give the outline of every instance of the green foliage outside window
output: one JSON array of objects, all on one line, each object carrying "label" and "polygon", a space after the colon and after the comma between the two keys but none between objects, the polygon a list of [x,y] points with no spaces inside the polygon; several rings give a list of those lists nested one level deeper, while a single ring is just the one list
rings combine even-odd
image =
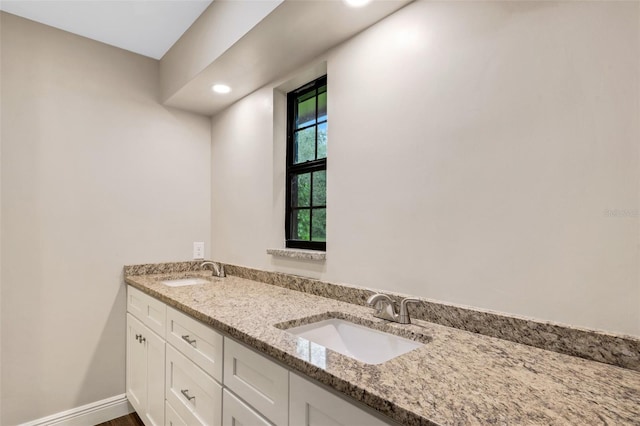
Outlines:
[{"label": "green foliage outside window", "polygon": [[[290,146],[288,168],[290,190],[288,194],[288,208],[289,226],[287,238],[288,244],[292,240],[314,244],[326,242],[326,168],[327,146],[327,107],[326,78],[312,83],[306,87],[289,95],[289,142]],[[315,245],[309,248],[319,247]]]}]

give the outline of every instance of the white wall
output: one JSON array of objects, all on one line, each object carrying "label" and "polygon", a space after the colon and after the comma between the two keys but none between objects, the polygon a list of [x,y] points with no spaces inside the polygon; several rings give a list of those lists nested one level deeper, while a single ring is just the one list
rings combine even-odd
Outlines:
[{"label": "white wall", "polygon": [[13,425],[125,393],[125,289],[121,273],[124,264],[191,259],[192,241],[210,241],[210,119],[162,107],[159,103],[159,73],[157,61],[2,13],[2,98],[1,219],[2,245],[2,414],[0,425]]},{"label": "white wall", "polygon": [[230,263],[308,275],[328,280],[397,291],[439,300],[571,324],[640,336],[639,216],[607,217],[605,210],[635,210],[639,202],[640,83],[638,2],[435,2],[417,1],[328,53],[329,113],[327,260],[323,265],[270,258],[264,249],[283,246],[283,140],[272,137],[283,124],[279,113],[274,128],[272,107],[282,101],[272,85],[257,91],[212,119],[212,223],[213,257]]},{"label": "white wall", "polygon": [[273,121],[272,116],[271,90],[267,88],[255,92],[230,108],[213,117],[212,134],[212,243],[212,258],[242,265],[265,266],[263,259],[268,242],[269,232],[273,225],[272,214],[273,207],[272,199],[273,147],[271,134]]}]

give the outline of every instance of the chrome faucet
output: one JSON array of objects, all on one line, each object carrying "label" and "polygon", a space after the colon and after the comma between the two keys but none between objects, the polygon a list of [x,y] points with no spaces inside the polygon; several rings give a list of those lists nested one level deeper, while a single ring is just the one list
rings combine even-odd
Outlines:
[{"label": "chrome faucet", "polygon": [[217,264],[214,262],[209,261],[205,261],[200,265],[202,269],[203,268],[207,265],[212,265],[213,272],[212,270],[212,272],[213,276],[222,277],[220,278],[226,277],[226,276],[223,263]]},{"label": "chrome faucet", "polygon": [[386,294],[379,293],[368,297],[367,304],[374,307],[374,315],[375,317],[392,321],[402,324],[410,324],[411,322],[407,306],[410,303],[419,303],[420,299],[410,298],[406,298],[401,301],[399,313],[397,310],[395,302]]}]

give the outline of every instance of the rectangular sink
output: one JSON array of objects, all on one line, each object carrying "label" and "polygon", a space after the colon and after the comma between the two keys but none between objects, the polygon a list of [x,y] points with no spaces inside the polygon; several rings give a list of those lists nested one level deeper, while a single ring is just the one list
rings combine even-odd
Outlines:
[{"label": "rectangular sink", "polygon": [[321,346],[368,364],[380,364],[396,357],[423,346],[423,343],[411,340],[406,338],[376,330],[338,318],[332,318],[300,326],[286,329],[285,331],[296,336],[307,340]]},{"label": "rectangular sink", "polygon": [[207,279],[195,277],[186,277],[188,278],[170,279],[160,281],[161,283],[171,287],[175,287],[204,284],[212,281],[207,280]]}]

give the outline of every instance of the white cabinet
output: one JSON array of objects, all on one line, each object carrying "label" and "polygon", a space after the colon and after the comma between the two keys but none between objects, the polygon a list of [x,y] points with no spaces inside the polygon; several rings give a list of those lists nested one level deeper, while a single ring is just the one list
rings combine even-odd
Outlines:
[{"label": "white cabinet", "polygon": [[176,411],[178,415],[190,425],[220,426],[221,422],[222,410],[222,386],[182,354],[170,345],[166,346],[166,399]]},{"label": "white cabinet", "polygon": [[339,426],[380,426],[390,424],[341,397],[297,375],[256,351],[222,335],[209,327],[130,286],[127,290],[127,312],[126,392],[129,400],[146,426]]},{"label": "white cabinet", "polygon": [[167,307],[166,336],[168,344],[166,350],[166,387],[165,394],[168,403],[179,417],[189,426],[199,425],[212,426],[220,426],[222,419],[222,407],[223,337],[218,332],[188,316],[170,307]]},{"label": "white cabinet", "polygon": [[388,424],[334,394],[303,378],[294,373],[290,373],[290,409],[289,424],[297,426],[384,426]]},{"label": "white cabinet", "polygon": [[164,425],[164,396],[165,344],[163,340],[131,314],[127,314],[126,386],[127,396],[146,426],[159,426]]},{"label": "white cabinet", "polygon": [[177,349],[217,381],[222,383],[223,361],[223,336],[209,327],[170,307],[167,307],[167,319],[166,340]]},{"label": "white cabinet", "polygon": [[227,390],[223,390],[223,417],[222,426],[271,426],[271,424],[250,407]]},{"label": "white cabinet", "polygon": [[145,333],[146,329],[142,324],[129,314],[127,314],[126,378],[126,386],[127,396],[130,402],[137,412],[144,412],[146,408],[147,371],[146,356],[146,347],[140,343],[139,338]]},{"label": "white cabinet", "polygon": [[286,426],[288,422],[288,394],[289,390],[288,377],[288,370],[280,366],[254,351],[228,338],[224,338],[224,385],[249,404],[277,426]]},{"label": "white cabinet", "polygon": [[151,330],[164,339],[165,333],[166,311],[166,305],[162,302],[148,295],[133,287],[128,286],[127,293],[127,311],[136,317]]},{"label": "white cabinet", "polygon": [[169,402],[165,402],[165,426],[190,426],[186,421],[181,418],[173,408]]}]

